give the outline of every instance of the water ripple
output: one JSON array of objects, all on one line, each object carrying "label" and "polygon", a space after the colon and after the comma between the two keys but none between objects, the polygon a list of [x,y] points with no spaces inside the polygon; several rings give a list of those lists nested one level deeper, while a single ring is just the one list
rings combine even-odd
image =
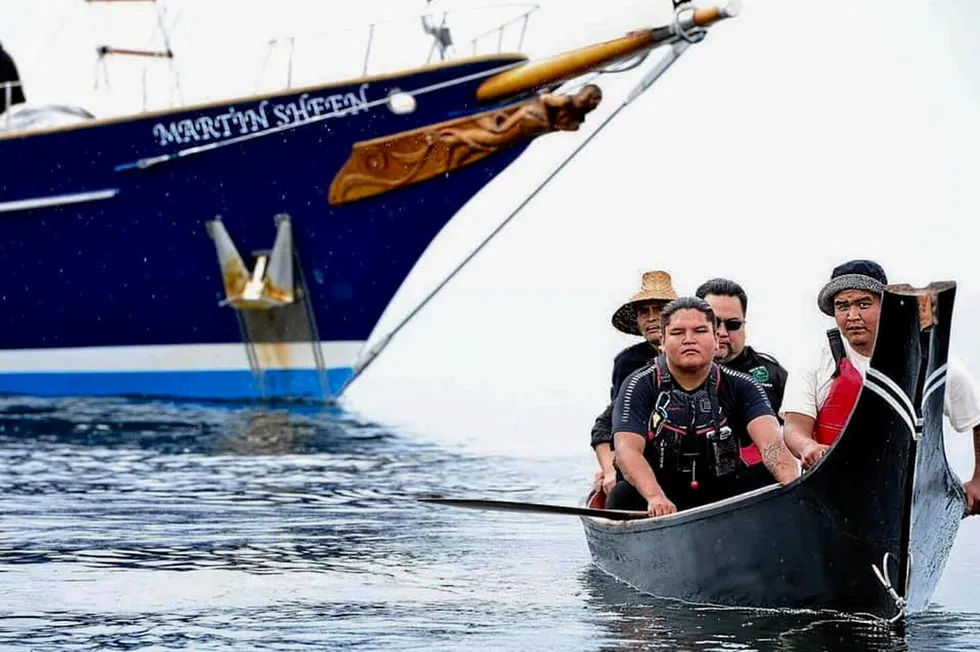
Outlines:
[{"label": "water ripple", "polygon": [[33,650],[178,649],[213,650],[413,649],[714,650],[955,650],[977,647],[980,615],[934,611],[913,621],[904,635],[836,616],[710,609],[649,599],[592,568],[578,519],[452,509],[418,503],[416,495],[439,493],[570,502],[588,469],[559,457],[531,462],[503,457],[475,457],[396,432],[334,407],[292,406],[277,409],[130,401],[0,399],[0,648]]}]

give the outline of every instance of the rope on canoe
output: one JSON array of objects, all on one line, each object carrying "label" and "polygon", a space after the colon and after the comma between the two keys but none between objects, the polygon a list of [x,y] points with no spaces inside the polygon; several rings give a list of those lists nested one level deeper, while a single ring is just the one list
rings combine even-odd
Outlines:
[{"label": "rope on canoe", "polygon": [[[907,603],[905,599],[897,593],[891,582],[888,566],[888,560],[891,556],[891,552],[885,552],[882,561],[881,570],[872,563],[871,568],[879,581],[889,596],[895,603],[897,614],[887,621],[893,624],[905,616],[906,612]],[[911,568],[911,559],[908,567]]]}]

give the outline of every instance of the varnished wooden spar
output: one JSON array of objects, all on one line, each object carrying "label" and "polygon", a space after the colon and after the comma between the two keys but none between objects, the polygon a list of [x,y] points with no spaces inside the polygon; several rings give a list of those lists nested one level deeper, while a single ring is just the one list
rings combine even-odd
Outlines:
[{"label": "varnished wooden spar", "polygon": [[683,15],[678,24],[636,31],[616,39],[567,52],[539,62],[531,62],[498,74],[486,80],[477,90],[477,98],[482,101],[494,101],[563,81],[610,63],[642,52],[680,37],[680,30],[707,27],[723,19],[737,15],[739,7],[735,2],[723,7],[698,8]]}]

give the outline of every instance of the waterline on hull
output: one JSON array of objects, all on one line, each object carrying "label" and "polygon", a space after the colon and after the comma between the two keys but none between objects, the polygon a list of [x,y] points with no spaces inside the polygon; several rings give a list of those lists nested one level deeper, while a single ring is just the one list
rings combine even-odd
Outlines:
[{"label": "waterline on hull", "polygon": [[330,399],[353,376],[353,366],[364,342],[324,342],[320,347],[324,366],[321,373],[314,361],[312,346],[308,343],[268,344],[257,345],[261,369],[252,370],[244,344],[179,345],[126,347],[97,347],[0,351],[0,393],[43,396],[136,396],[199,399],[241,400],[271,398]]}]

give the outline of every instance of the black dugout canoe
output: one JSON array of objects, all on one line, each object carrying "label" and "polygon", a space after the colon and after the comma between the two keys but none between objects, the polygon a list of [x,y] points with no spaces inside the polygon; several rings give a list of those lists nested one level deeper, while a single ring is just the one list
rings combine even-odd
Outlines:
[{"label": "black dugout canoe", "polygon": [[[660,518],[623,521],[581,517],[594,564],[627,584],[653,595],[702,603],[751,607],[824,609],[892,618],[925,606],[941,574],[963,510],[962,493],[942,454],[943,380],[955,287],[954,283],[932,284],[926,291],[935,296],[936,320],[928,336],[928,348],[921,349],[917,291],[889,288],[884,295],[876,347],[860,398],[841,436],[816,467],[786,487],[774,485],[730,499]],[[910,397],[926,396],[925,428]]]},{"label": "black dugout canoe", "polygon": [[908,608],[911,613],[925,610],[942,574],[966,508],[966,498],[961,482],[949,467],[944,445],[944,403],[947,378],[947,362],[955,289],[952,284],[934,284],[945,289],[936,296],[931,316],[932,326],[922,332],[922,350],[928,353],[928,361],[921,370],[917,401],[921,408],[923,425],[920,437],[914,444],[916,451],[910,539]]}]

